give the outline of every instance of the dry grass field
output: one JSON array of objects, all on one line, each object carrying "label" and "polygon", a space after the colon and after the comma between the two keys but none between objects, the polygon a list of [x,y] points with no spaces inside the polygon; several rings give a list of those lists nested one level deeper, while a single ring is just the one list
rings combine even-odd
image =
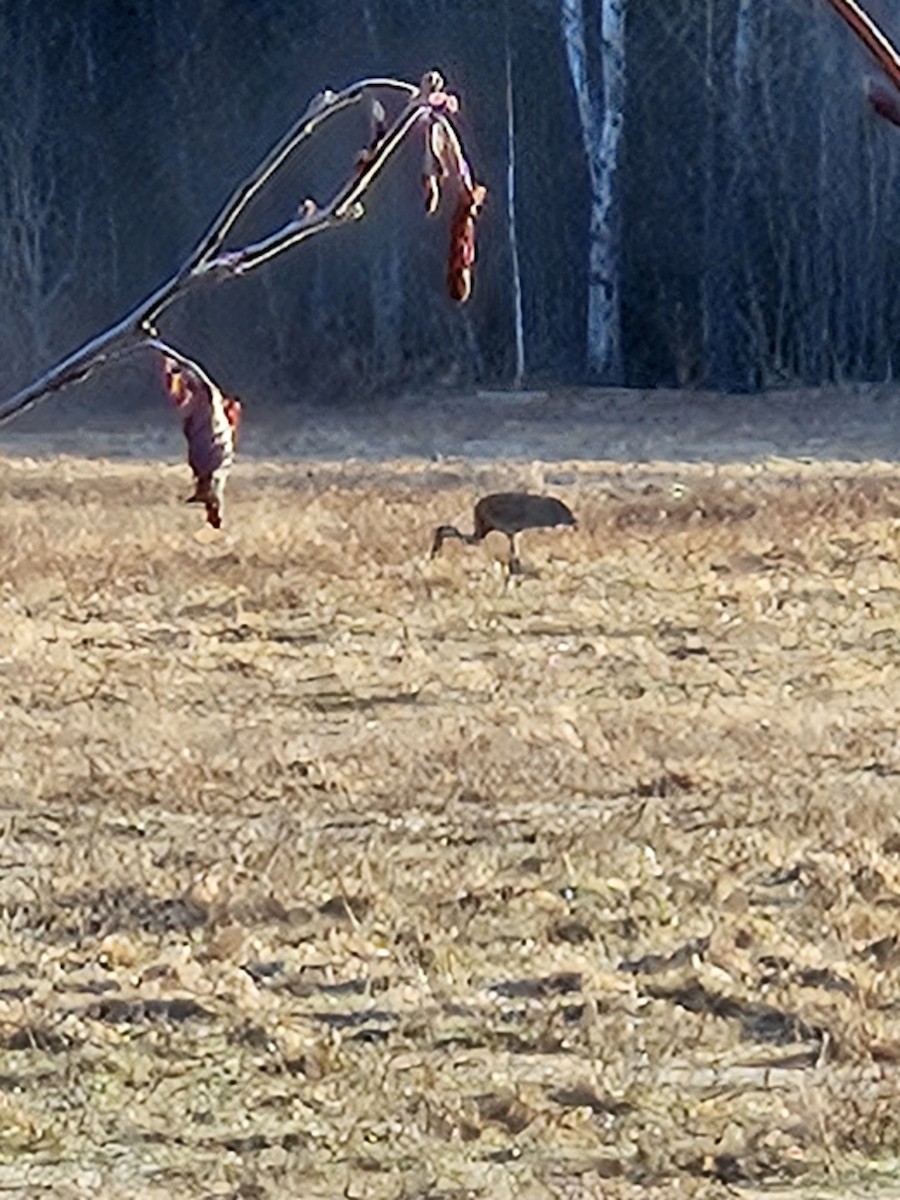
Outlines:
[{"label": "dry grass field", "polygon": [[[234,475],[223,533],[203,530],[199,510],[177,505],[189,484],[182,463],[0,457],[0,1192],[29,1197],[486,1199],[611,1197],[889,1195],[900,1152],[900,548],[900,486],[887,465],[773,460],[759,465],[473,464],[243,461]],[[481,492],[522,485],[550,490],[576,509],[580,530],[526,533],[521,553],[532,574],[506,579],[503,539],[426,558],[434,524],[467,522]]]}]

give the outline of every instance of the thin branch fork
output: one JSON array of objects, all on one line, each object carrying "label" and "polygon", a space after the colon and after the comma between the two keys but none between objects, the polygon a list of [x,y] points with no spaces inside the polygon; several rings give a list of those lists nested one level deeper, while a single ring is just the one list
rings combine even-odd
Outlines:
[{"label": "thin branch fork", "polygon": [[310,201],[303,206],[299,215],[267,238],[238,250],[203,259],[196,269],[198,278],[210,272],[221,277],[245,274],[312,235],[350,220],[360,219],[365,213],[360,199],[389,158],[422,117],[430,111],[427,104],[411,102],[403,111],[379,143],[370,160],[363,165],[357,177],[350,180],[324,209],[319,209]]},{"label": "thin branch fork", "polygon": [[315,132],[318,126],[329,117],[359,102],[365,94],[381,89],[397,90],[411,97],[416,95],[419,89],[403,81],[387,78],[370,78],[351,85],[338,94],[327,90],[316,95],[309,104],[305,112],[272,149],[250,176],[239,184],[186,264],[188,271],[213,258],[242,212],[294,150]]}]

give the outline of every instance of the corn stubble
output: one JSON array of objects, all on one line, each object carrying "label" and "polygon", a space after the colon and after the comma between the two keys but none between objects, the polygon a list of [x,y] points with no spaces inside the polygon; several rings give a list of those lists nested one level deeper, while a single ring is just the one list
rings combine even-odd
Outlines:
[{"label": "corn stubble", "polygon": [[552,487],[579,513],[579,533],[529,532],[521,550],[534,574],[509,581],[501,565],[503,541],[426,558],[434,525],[465,516],[479,491],[523,485],[515,465],[444,470],[439,491],[423,463],[331,468],[246,463],[234,483],[235,530],[203,536],[171,502],[176,468],[153,465],[0,459],[0,797],[3,803],[0,1185],[82,1196],[171,1196],[688,1196],[777,1185],[783,1195],[845,1194],[849,1182],[878,1178],[900,1146],[896,1075],[900,1052],[900,859],[896,525],[900,502],[886,468],[772,463],[765,469],[564,464]]}]

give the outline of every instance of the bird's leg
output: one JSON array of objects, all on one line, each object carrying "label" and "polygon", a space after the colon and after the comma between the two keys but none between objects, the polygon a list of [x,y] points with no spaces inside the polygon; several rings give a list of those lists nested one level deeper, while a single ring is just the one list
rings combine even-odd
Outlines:
[{"label": "bird's leg", "polygon": [[510,576],[523,574],[523,569],[517,551],[514,534],[507,534],[510,545],[510,554],[508,564],[508,569]]}]

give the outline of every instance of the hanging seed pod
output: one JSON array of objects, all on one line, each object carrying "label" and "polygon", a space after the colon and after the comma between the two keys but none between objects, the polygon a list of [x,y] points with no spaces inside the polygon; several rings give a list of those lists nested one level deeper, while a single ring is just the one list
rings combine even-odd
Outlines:
[{"label": "hanging seed pod", "polygon": [[224,507],[224,492],[228,474],[233,463],[237,432],[241,415],[241,403],[234,397],[225,397],[218,388],[184,363],[165,356],[164,361],[164,382],[169,396],[181,415],[183,432],[187,442],[188,462],[195,478],[194,491],[187,502],[205,504],[207,522],[217,529],[221,526]]},{"label": "hanging seed pod", "polygon": [[471,191],[461,188],[452,220],[447,275],[447,284],[451,297],[459,303],[465,303],[471,295],[473,279],[473,268],[476,256],[475,235],[475,223],[487,194],[487,188],[476,184]]}]

